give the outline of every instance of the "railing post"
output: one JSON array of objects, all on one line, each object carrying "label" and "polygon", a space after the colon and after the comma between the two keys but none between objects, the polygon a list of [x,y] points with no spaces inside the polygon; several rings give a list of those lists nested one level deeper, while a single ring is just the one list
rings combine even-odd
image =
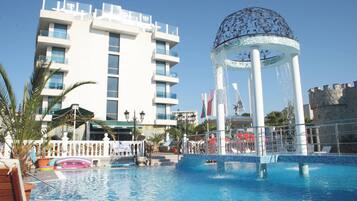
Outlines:
[{"label": "railing post", "polygon": [[109,156],[109,142],[110,140],[107,133],[105,133],[104,135],[103,142],[104,140],[103,154],[105,157]]},{"label": "railing post", "polygon": [[5,158],[9,158],[11,157],[12,145],[13,141],[11,136],[10,135],[9,133],[5,138],[4,152],[4,156]]},{"label": "railing post", "polygon": [[187,134],[184,134],[183,141],[183,153],[186,154],[187,152]]},{"label": "railing post", "polygon": [[335,127],[335,133],[337,148],[337,153],[340,154],[340,149],[339,136],[338,125],[336,122]]},{"label": "railing post", "polygon": [[67,153],[68,149],[68,136],[67,138],[68,133],[67,132],[63,132],[62,143],[62,151],[61,156],[65,156],[64,157],[68,156],[68,151]]},{"label": "railing post", "polygon": [[316,139],[317,147],[317,151],[320,152],[321,151],[320,138],[319,131],[319,127],[315,127]]}]

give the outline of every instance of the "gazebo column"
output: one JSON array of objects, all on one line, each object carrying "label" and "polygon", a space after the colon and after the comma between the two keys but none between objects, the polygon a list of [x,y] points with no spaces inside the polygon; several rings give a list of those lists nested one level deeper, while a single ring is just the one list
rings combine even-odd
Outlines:
[{"label": "gazebo column", "polygon": [[225,107],[224,102],[225,104],[224,95],[224,78],[223,80],[224,75],[223,66],[216,66],[216,91],[217,105],[216,103],[217,118],[216,122],[217,126],[218,149],[218,154],[220,154],[224,155],[225,153]]},{"label": "gazebo column", "polygon": [[256,151],[258,156],[261,156],[266,155],[265,143],[265,139],[264,116],[263,96],[262,87],[261,66],[260,57],[260,53],[258,47],[252,47],[251,51],[250,52],[252,71],[253,87],[252,95],[253,99],[253,110],[255,113],[254,117],[255,121],[252,121],[256,124],[253,124],[253,128],[255,128],[256,146]]},{"label": "gazebo column", "polygon": [[[252,71],[251,69],[248,82],[249,90],[250,109],[250,116],[252,120],[252,123],[253,133],[257,134],[257,130],[258,131],[255,127],[256,123],[256,117],[255,119],[256,114],[255,105],[254,88],[254,85]],[[255,139],[255,143],[254,144],[256,153],[258,154],[258,140],[257,136]]]},{"label": "gazebo column", "polygon": [[[295,115],[296,133],[296,150],[297,154],[307,155],[307,146],[306,133],[304,115],[303,106],[303,102],[301,84],[300,74],[299,63],[298,54],[293,54],[291,58],[292,70],[293,85],[294,97],[294,111]],[[301,176],[305,177],[309,175],[309,172],[308,165],[301,163],[299,165],[299,172]]]},{"label": "gazebo column", "polygon": [[307,146],[306,135],[305,124],[303,106],[303,102],[301,84],[298,55],[294,54],[291,59],[292,67],[293,88],[294,94],[294,102],[295,118],[296,130],[297,152],[298,154],[307,155]]}]

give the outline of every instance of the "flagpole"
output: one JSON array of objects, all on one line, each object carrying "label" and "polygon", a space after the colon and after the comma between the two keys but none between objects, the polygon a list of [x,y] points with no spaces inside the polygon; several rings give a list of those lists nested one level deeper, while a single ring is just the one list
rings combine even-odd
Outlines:
[{"label": "flagpole", "polygon": [[205,108],[206,111],[205,112],[206,116],[205,114],[206,126],[206,133],[205,137],[206,145],[205,150],[206,148],[206,154],[208,154],[208,147],[209,131],[209,121],[207,113],[208,104],[206,103],[208,103],[207,100],[207,93],[204,93],[204,103],[206,107]]}]

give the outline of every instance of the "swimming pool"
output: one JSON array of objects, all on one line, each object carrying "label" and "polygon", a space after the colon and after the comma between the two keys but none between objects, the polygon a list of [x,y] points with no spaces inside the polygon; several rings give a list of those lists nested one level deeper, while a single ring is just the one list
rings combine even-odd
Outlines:
[{"label": "swimming pool", "polygon": [[31,201],[54,200],[81,200],[100,201],[108,200],[112,201],[117,200],[178,200],[192,201],[213,200],[301,200],[356,200],[357,196],[357,167],[345,166],[310,165],[310,178],[304,178],[299,177],[297,165],[285,163],[273,164],[269,165],[268,179],[256,179],[255,164],[229,163],[226,166],[226,173],[220,176],[216,173],[214,165],[207,165],[203,166],[198,170],[179,170],[174,167],[133,168],[125,169],[108,169],[81,171],[68,171],[63,173],[66,179],[48,182],[57,188],[55,190],[43,184],[38,183],[36,188],[31,195]]}]

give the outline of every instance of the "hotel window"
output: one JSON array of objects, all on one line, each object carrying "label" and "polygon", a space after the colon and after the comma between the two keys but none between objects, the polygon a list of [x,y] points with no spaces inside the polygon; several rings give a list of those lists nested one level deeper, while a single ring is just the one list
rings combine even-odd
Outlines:
[{"label": "hotel window", "polygon": [[108,77],[107,90],[107,97],[117,98],[118,96],[118,78],[114,77]]},{"label": "hotel window", "polygon": [[166,105],[164,104],[157,104],[156,107],[156,113],[157,119],[166,119]]},{"label": "hotel window", "polygon": [[114,100],[107,100],[107,107],[106,116],[106,120],[117,120],[118,118],[117,119],[118,113],[118,101]]},{"label": "hotel window", "polygon": [[166,67],[165,62],[163,62],[157,61],[156,64],[156,74],[159,75],[166,75]]},{"label": "hotel window", "polygon": [[51,60],[52,62],[57,63],[65,63],[65,48],[53,47],[52,46]]},{"label": "hotel window", "polygon": [[63,83],[63,76],[64,76],[63,72],[58,72],[54,74],[53,74],[51,78],[48,80],[47,84],[47,88],[52,89],[62,89],[64,88]]},{"label": "hotel window", "polygon": [[55,23],[54,26],[54,28],[53,37],[58,38],[67,39],[67,25],[59,24]]},{"label": "hotel window", "polygon": [[108,57],[108,74],[112,74],[117,75],[119,74],[119,55],[115,55],[109,54]]},{"label": "hotel window", "polygon": [[162,54],[166,54],[166,46],[165,42],[161,41],[156,41],[156,53]]},{"label": "hotel window", "polygon": [[109,33],[109,51],[115,52],[119,52],[120,50],[120,35],[112,33]]},{"label": "hotel window", "polygon": [[157,97],[161,97],[165,98],[166,96],[166,84],[162,82],[156,82],[156,95]]},{"label": "hotel window", "polygon": [[60,110],[62,108],[62,104],[61,101],[60,101],[55,104],[54,103],[54,101],[56,97],[48,96],[48,107],[50,107],[53,103],[54,104],[53,106],[49,112],[51,114],[52,114],[56,111]]}]

